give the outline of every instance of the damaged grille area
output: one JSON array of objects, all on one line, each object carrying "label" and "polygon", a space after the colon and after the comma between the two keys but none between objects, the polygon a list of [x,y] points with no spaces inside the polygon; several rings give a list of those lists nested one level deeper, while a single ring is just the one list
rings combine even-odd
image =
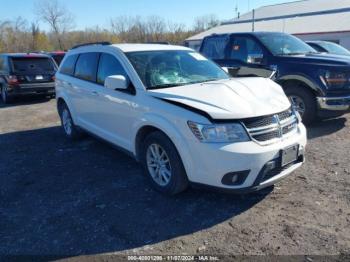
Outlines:
[{"label": "damaged grille area", "polygon": [[298,120],[295,114],[291,108],[285,111],[277,114],[266,116],[248,119],[242,120],[242,122],[246,128],[248,132],[253,139],[261,144],[270,144],[278,141],[293,134],[297,131]]}]

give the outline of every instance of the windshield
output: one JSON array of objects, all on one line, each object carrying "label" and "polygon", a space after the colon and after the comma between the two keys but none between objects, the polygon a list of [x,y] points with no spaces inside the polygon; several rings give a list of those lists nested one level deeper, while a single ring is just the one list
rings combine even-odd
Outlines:
[{"label": "windshield", "polygon": [[226,72],[214,63],[198,53],[193,51],[143,51],[141,52],[131,52],[126,54],[147,89],[154,89],[171,87],[185,85],[230,78],[229,77]]},{"label": "windshield", "polygon": [[281,33],[279,34],[264,34],[256,36],[263,42],[263,43],[273,54],[274,55],[293,55],[313,53],[317,53],[315,49],[314,49],[304,42],[298,38],[291,35]]},{"label": "windshield", "polygon": [[322,47],[328,51],[326,52],[332,53],[330,54],[345,55],[350,55],[350,51],[339,45],[331,42],[320,42],[316,43],[318,44]]}]

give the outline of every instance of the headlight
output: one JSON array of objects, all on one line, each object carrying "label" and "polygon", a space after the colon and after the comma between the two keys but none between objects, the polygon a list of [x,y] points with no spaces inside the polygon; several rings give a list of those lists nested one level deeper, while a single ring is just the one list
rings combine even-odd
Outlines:
[{"label": "headlight", "polygon": [[189,121],[188,124],[189,127],[193,133],[201,142],[208,143],[223,143],[242,142],[249,141],[250,139],[247,134],[247,133],[241,124],[237,123],[227,124],[213,124],[209,125],[205,124],[200,124]]},{"label": "headlight", "polygon": [[326,71],[320,76],[323,83],[329,88],[344,88],[345,84],[349,83],[348,82],[347,75],[346,73],[342,73],[336,72]]}]

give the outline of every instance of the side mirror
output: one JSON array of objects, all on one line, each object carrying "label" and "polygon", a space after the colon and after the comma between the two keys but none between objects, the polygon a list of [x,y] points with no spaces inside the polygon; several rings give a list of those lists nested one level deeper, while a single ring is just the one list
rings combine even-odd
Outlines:
[{"label": "side mirror", "polygon": [[262,64],[263,62],[263,58],[264,58],[263,54],[249,54],[248,56],[247,63],[250,64]]},{"label": "side mirror", "polygon": [[105,79],[105,84],[103,85],[107,88],[109,88],[115,90],[124,90],[128,89],[129,83],[128,79],[125,78],[127,77],[120,75],[113,75],[111,76],[110,76]]}]

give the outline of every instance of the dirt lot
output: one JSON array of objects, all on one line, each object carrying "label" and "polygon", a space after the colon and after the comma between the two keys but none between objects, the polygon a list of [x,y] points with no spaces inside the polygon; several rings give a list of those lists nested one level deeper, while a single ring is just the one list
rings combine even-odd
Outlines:
[{"label": "dirt lot", "polygon": [[331,255],[350,253],[350,116],[321,122],[309,129],[309,141],[306,165],[291,176],[280,183],[271,191],[251,195],[235,196],[197,190],[191,190],[172,198],[165,197],[152,190],[143,176],[140,167],[134,160],[104,143],[88,137],[82,141],[71,143],[65,139],[60,129],[54,100],[26,100],[10,106],[0,106],[0,255],[54,255],[65,257],[110,253],[149,254],[207,254],[254,255],[267,254],[288,255],[292,254]]}]

